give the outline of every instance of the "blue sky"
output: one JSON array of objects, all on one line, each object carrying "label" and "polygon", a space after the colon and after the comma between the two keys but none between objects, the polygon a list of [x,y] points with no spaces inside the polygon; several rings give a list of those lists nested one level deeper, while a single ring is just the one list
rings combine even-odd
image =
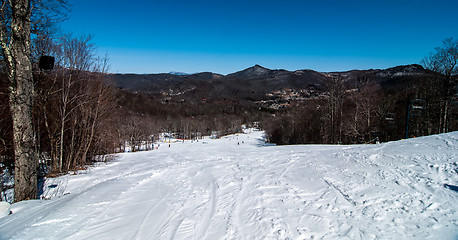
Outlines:
[{"label": "blue sky", "polygon": [[363,1],[341,0],[300,1],[286,0],[278,1],[244,0],[181,0],[119,1],[105,0],[69,0],[71,12],[67,21],[62,24],[63,31],[78,34],[94,34],[93,42],[102,56],[107,52],[110,60],[110,73],[154,73],[176,71],[190,73],[208,71],[225,74],[237,71],[258,64],[273,69],[285,69],[289,70],[310,69],[321,71],[340,71],[356,69],[385,68],[408,64],[419,63],[422,58],[439,46],[445,38],[452,37],[458,40],[458,0],[367,0]]}]

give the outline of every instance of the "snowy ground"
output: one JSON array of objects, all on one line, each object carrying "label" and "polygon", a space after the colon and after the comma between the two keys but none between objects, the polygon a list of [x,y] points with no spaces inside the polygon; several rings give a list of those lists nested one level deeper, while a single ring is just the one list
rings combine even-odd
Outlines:
[{"label": "snowy ground", "polygon": [[458,192],[446,188],[443,184],[458,185],[458,132],[376,145],[334,146],[319,145],[269,146],[263,143],[261,131],[253,133],[230,136],[217,140],[204,140],[193,142],[162,144],[159,150],[122,154],[113,162],[95,167],[76,175],[71,175],[49,180],[46,195],[52,199],[19,202],[10,206],[14,214],[0,219],[0,239],[458,239]]}]

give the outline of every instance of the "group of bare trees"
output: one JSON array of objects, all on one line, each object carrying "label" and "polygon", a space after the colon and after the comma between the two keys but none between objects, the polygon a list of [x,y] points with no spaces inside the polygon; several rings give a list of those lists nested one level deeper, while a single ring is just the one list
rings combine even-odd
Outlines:
[{"label": "group of bare trees", "polygon": [[259,118],[254,114],[252,109],[239,107],[234,107],[234,111],[227,113],[228,104],[216,102],[188,101],[177,103],[164,103],[156,97],[145,94],[128,92],[122,90],[117,92],[116,98],[119,108],[118,110],[124,117],[116,123],[112,124],[119,126],[116,131],[118,134],[119,143],[117,149],[123,149],[125,145],[130,145],[133,151],[140,149],[140,146],[151,141],[154,136],[156,141],[160,133],[169,133],[178,138],[185,139],[195,139],[203,136],[210,135],[213,131],[217,131],[221,134],[227,134],[240,132],[242,123],[253,122]]},{"label": "group of bare trees", "polygon": [[434,91],[437,95],[441,97],[440,102],[440,112],[439,127],[441,133],[448,132],[450,123],[449,117],[450,113],[450,108],[453,103],[452,101],[456,95],[458,90],[458,84],[456,80],[456,76],[458,73],[458,40],[453,40],[451,37],[443,41],[443,46],[435,48],[435,51],[423,59],[421,63],[426,68],[431,70],[436,73],[434,84],[431,84],[431,91]]},{"label": "group of bare trees", "polygon": [[421,136],[458,130],[458,84],[457,80],[458,66],[458,40],[446,39],[443,44],[421,62],[424,68],[431,70],[428,74],[415,75],[404,78],[400,77],[396,81],[404,81],[404,84],[394,84],[398,87],[391,89],[384,89],[370,76],[362,74],[351,81],[345,81],[340,74],[331,74],[325,88],[327,90],[321,98],[308,101],[294,106],[288,110],[278,113],[275,117],[267,119],[263,125],[270,141],[279,144],[317,143],[346,143],[344,144],[395,140],[407,137]]},{"label": "group of bare trees", "polygon": [[45,160],[50,161],[51,171],[56,173],[65,172],[87,163],[95,153],[93,149],[101,139],[100,133],[103,127],[104,120],[110,116],[114,107],[111,90],[102,82],[107,68],[107,59],[100,59],[94,55],[95,50],[90,42],[91,36],[82,36],[74,37],[66,35],[48,45],[56,58],[56,68],[51,72],[37,71],[35,76],[37,80],[36,111],[37,126],[41,133],[39,145],[41,153],[46,153]]},{"label": "group of bare trees", "polygon": [[[115,111],[115,104],[113,90],[103,83],[107,65],[106,59],[95,56],[95,50],[90,42],[91,36],[82,36],[74,37],[66,34],[52,41],[47,41],[47,45],[40,43],[33,47],[42,47],[33,51],[51,53],[56,59],[54,70],[48,71],[38,69],[37,62],[32,61],[33,104],[30,110],[31,117],[30,122],[27,126],[32,131],[31,136],[34,141],[31,147],[37,158],[26,157],[27,161],[33,162],[34,171],[36,175],[39,161],[46,166],[48,173],[59,174],[83,167],[94,160],[96,156],[108,153],[113,150],[113,138],[108,137],[106,124],[111,120]],[[2,139],[9,143],[15,143],[19,140],[10,139],[14,134],[24,134],[24,130],[9,129],[13,125],[15,116],[10,113],[17,110],[3,108],[1,117],[2,125]],[[12,151],[6,151],[15,145],[1,144],[5,150],[2,154],[2,159],[5,164],[12,165],[11,160],[18,157],[15,155],[11,156]],[[9,106],[11,102],[3,102],[7,99],[2,98],[2,106]],[[6,77],[2,77],[2,83],[8,82]],[[17,166],[14,171],[15,177],[17,173]],[[29,178],[36,178],[35,174]],[[2,94],[7,95],[6,90]]]},{"label": "group of bare trees", "polygon": [[[106,59],[95,56],[95,48],[90,42],[92,36],[77,36],[58,34],[54,27],[56,22],[65,18],[66,4],[65,0],[53,0],[49,1],[31,0],[2,1],[0,3],[1,10],[0,19],[0,33],[2,54],[0,71],[1,85],[0,148],[1,166],[14,175],[14,183],[15,201],[37,198],[37,179],[39,162],[48,168],[48,173],[58,174],[87,165],[97,156],[112,151],[112,138],[105,137],[105,123],[109,121],[114,112],[113,90],[102,83],[108,66]],[[52,55],[55,59],[54,70],[42,70],[38,68],[38,61],[42,55]]]},{"label": "group of bare trees", "polygon": [[378,124],[376,104],[380,99],[376,97],[378,91],[371,92],[374,96],[369,96],[366,87],[362,88],[357,91],[347,91],[342,81],[338,79],[331,79],[328,84],[330,90],[320,99],[309,100],[305,103],[300,103],[295,105],[289,109],[279,113],[274,117],[264,121],[263,128],[265,128],[267,135],[269,141],[279,144],[290,144],[313,143],[317,144],[326,143],[334,144],[341,143],[358,143],[369,141],[371,137],[371,131],[375,130],[375,126]]}]

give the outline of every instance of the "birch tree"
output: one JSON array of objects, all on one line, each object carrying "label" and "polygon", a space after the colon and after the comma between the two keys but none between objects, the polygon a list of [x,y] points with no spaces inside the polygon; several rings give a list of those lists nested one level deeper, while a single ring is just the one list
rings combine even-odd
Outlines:
[{"label": "birch tree", "polygon": [[[2,2],[2,19],[9,10],[11,14],[11,22],[6,22],[4,18],[0,33],[2,52],[6,65],[8,77],[9,101],[13,122],[13,135],[15,162],[15,201],[33,199],[37,197],[37,174],[38,154],[35,149],[35,136],[32,121],[32,112],[34,92],[34,88],[32,72],[31,53],[30,23],[31,15],[31,2],[27,0],[11,1],[10,7],[6,1]],[[6,29],[10,26],[10,32]]]},{"label": "birch tree", "polygon": [[37,197],[37,176],[38,154],[36,147],[36,136],[33,128],[32,115],[33,105],[35,92],[33,78],[31,54],[31,31],[37,32],[43,26],[50,26],[52,17],[48,13],[55,12],[56,6],[50,6],[56,1],[22,0],[0,0],[0,34],[1,50],[4,64],[3,69],[6,73],[8,82],[9,104],[12,116],[13,126],[13,136],[15,163],[15,201],[20,201],[29,199],[33,199]]}]

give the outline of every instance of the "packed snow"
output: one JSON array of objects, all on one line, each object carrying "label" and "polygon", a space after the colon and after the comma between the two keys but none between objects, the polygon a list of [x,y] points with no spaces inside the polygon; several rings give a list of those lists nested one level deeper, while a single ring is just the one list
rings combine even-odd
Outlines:
[{"label": "packed snow", "polygon": [[74,175],[69,175],[47,180],[43,197],[47,200],[22,201],[11,205],[12,214],[0,219],[0,239],[227,239],[458,239],[458,196],[458,132],[373,145],[314,145],[272,146],[264,143],[263,132],[250,130],[243,134],[233,135],[214,140],[208,138],[197,141],[162,143],[158,150],[119,154],[115,160],[98,165]]}]

